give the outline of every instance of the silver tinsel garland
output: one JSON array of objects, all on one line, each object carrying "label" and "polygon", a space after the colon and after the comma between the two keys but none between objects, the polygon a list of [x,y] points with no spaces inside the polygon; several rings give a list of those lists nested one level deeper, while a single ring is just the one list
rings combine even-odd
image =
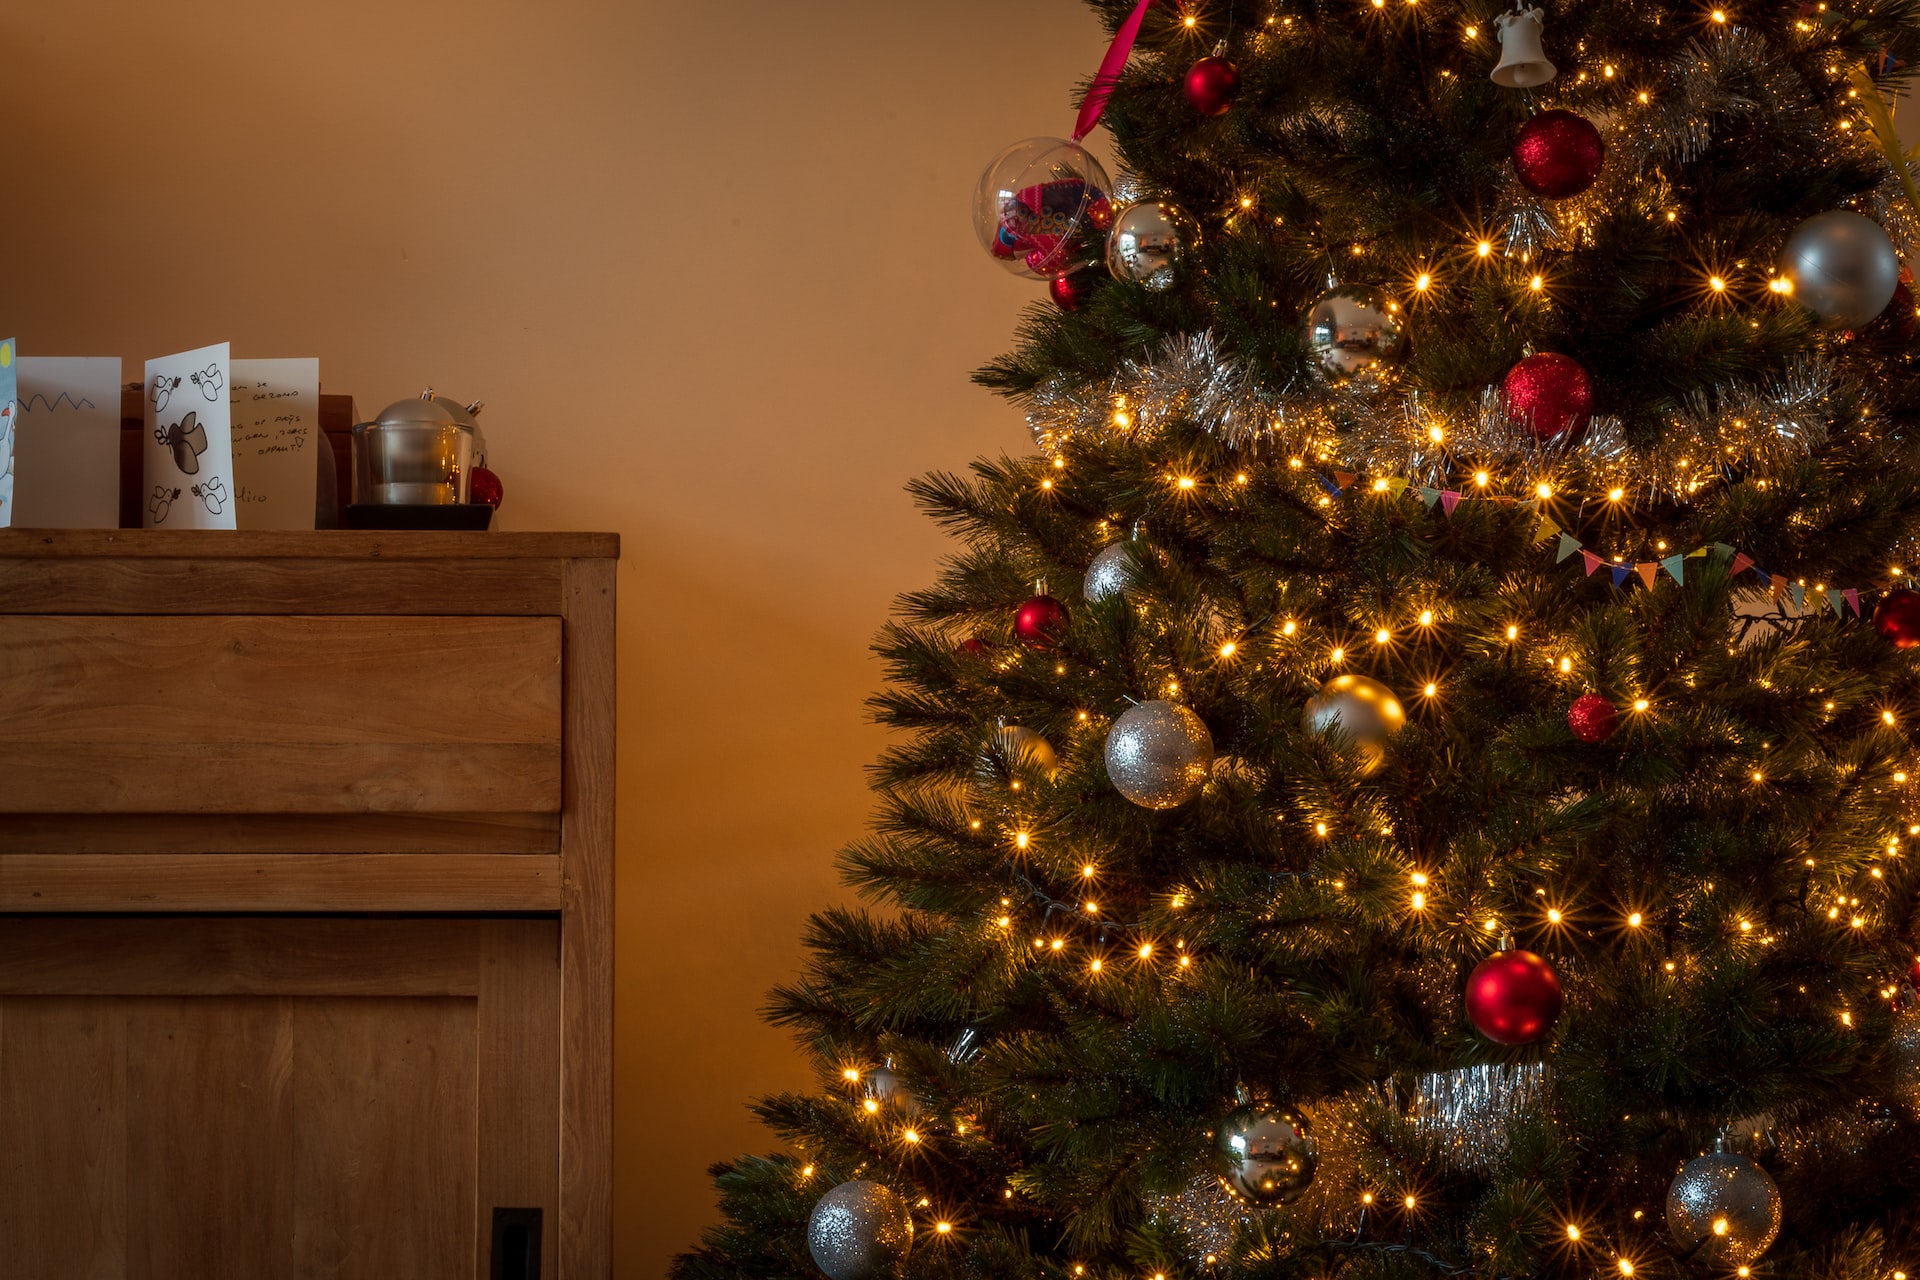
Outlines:
[{"label": "silver tinsel garland", "polygon": [[1498,388],[1488,386],[1471,414],[1447,414],[1421,393],[1314,384],[1271,391],[1209,332],[1168,338],[1156,358],[1130,361],[1104,383],[1089,384],[1056,377],[1029,395],[1026,406],[1029,426],[1040,448],[1051,451],[1075,439],[1149,436],[1170,421],[1187,421],[1237,447],[1264,444],[1324,465],[1438,486],[1464,470],[1488,465],[1530,481],[1584,470],[1592,482],[1682,496],[1730,468],[1777,471],[1821,449],[1843,413],[1870,414],[1862,392],[1826,357],[1810,355],[1767,383],[1726,382],[1695,393],[1656,425],[1653,446],[1633,447],[1621,419],[1598,415],[1577,437],[1541,441],[1507,414]]},{"label": "silver tinsel garland", "polygon": [[1524,1112],[1543,1103],[1551,1086],[1551,1070],[1543,1063],[1513,1065],[1489,1064],[1432,1073],[1419,1078],[1409,1112],[1412,1129],[1440,1145],[1444,1157],[1459,1168],[1480,1173],[1489,1172],[1505,1158],[1509,1148],[1512,1123]]}]

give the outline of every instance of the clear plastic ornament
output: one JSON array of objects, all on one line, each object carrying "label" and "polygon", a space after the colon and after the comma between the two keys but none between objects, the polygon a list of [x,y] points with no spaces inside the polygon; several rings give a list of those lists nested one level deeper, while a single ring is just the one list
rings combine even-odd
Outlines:
[{"label": "clear plastic ornament", "polygon": [[1010,145],[990,162],[977,184],[974,203],[974,227],[984,249],[1012,273],[1037,279],[1051,279],[1076,265],[1075,241],[1083,229],[1099,238],[1112,223],[1111,184],[1101,164],[1080,145],[1061,138],[1035,137]]}]

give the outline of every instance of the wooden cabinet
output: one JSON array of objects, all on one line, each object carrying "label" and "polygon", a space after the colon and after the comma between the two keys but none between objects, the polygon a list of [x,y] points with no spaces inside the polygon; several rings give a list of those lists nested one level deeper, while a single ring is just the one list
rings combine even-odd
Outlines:
[{"label": "wooden cabinet", "polygon": [[615,538],[607,535],[0,531],[0,1226],[10,1279],[269,1277],[600,1280],[610,1274],[612,789]]}]

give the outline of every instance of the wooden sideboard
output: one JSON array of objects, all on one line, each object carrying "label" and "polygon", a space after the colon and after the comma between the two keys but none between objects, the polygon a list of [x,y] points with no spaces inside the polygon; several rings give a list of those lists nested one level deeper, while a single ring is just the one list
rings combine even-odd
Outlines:
[{"label": "wooden sideboard", "polygon": [[615,536],[598,534],[272,533],[0,530],[0,1229],[9,1280],[325,1277],[335,1280],[601,1280],[610,1275]]}]

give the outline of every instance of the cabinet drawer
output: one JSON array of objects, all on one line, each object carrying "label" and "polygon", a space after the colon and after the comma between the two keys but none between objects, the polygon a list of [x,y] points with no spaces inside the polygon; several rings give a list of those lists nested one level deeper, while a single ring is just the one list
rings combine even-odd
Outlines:
[{"label": "cabinet drawer", "polygon": [[553,617],[0,616],[0,813],[555,813],[561,804],[561,621]]}]

